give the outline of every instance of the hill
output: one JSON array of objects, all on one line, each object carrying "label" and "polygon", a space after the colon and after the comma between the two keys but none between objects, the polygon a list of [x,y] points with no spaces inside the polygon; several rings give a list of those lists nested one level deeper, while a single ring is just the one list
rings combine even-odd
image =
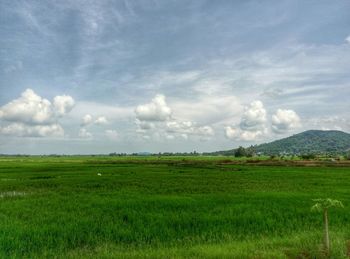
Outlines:
[{"label": "hill", "polygon": [[295,154],[341,154],[347,152],[350,148],[350,134],[340,131],[334,131],[310,130],[289,137],[278,140],[272,142],[259,145],[255,147],[256,152],[260,152],[268,155],[286,153]]},{"label": "hill", "polygon": [[340,131],[332,130],[328,131],[318,130],[309,130],[298,134],[285,138],[268,143],[259,145],[255,147],[256,152],[260,152],[268,155],[286,153],[293,154],[339,154],[346,153],[350,148],[350,134]]},{"label": "hill", "polygon": [[[340,131],[335,131],[310,130],[285,138],[268,143],[266,143],[249,148],[250,150],[267,155],[290,154],[333,154],[331,155],[340,154],[344,154],[350,150],[350,134]],[[236,148],[231,150],[212,152],[211,155],[235,155]]]}]

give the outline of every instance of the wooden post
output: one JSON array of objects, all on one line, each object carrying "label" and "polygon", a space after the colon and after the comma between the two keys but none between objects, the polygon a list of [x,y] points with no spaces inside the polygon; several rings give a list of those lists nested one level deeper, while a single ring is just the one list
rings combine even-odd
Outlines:
[{"label": "wooden post", "polygon": [[329,235],[328,218],[328,209],[326,208],[325,207],[323,215],[324,217],[324,244],[327,255],[329,255],[330,251],[330,246]]}]

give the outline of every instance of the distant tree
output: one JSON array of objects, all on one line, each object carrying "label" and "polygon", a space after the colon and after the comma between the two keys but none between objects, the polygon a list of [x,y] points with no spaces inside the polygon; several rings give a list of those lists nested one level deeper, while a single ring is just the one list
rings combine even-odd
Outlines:
[{"label": "distant tree", "polygon": [[350,160],[350,152],[349,150],[345,156],[346,159],[349,160]]},{"label": "distant tree", "polygon": [[343,208],[344,207],[341,201],[335,200],[328,198],[326,199],[315,199],[312,201],[317,202],[311,208],[312,211],[316,211],[323,212],[324,230],[324,245],[327,255],[329,255],[330,251],[329,229],[328,222],[328,209],[332,207],[339,207]]},{"label": "distant tree", "polygon": [[251,157],[256,156],[256,151],[255,146],[251,145],[251,146],[245,149],[246,155],[247,157]]},{"label": "distant tree", "polygon": [[235,150],[234,156],[237,157],[245,157],[247,154],[246,149],[244,147],[240,146],[239,148]]}]

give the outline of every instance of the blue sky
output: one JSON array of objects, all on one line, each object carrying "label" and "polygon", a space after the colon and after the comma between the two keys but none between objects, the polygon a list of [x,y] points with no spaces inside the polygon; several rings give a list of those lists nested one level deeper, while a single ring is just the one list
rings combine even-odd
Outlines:
[{"label": "blue sky", "polygon": [[14,1],[0,1],[0,153],[28,153],[32,154],[133,152],[144,151],[212,151],[265,142],[309,129],[336,129],[350,132],[350,101],[350,1],[342,1],[169,1],[158,0],[140,1]]}]

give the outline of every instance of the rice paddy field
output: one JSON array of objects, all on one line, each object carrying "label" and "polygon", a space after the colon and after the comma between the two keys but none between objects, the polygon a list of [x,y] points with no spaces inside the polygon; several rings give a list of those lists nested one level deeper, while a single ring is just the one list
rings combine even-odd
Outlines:
[{"label": "rice paddy field", "polygon": [[345,163],[308,163],[284,161],[273,162],[236,160],[222,157],[76,157],[0,157],[0,258],[323,258],[322,247],[322,214],[309,211],[314,199],[331,197],[342,201],[346,208],[330,210],[331,258],[347,258],[350,253],[350,166]]}]

